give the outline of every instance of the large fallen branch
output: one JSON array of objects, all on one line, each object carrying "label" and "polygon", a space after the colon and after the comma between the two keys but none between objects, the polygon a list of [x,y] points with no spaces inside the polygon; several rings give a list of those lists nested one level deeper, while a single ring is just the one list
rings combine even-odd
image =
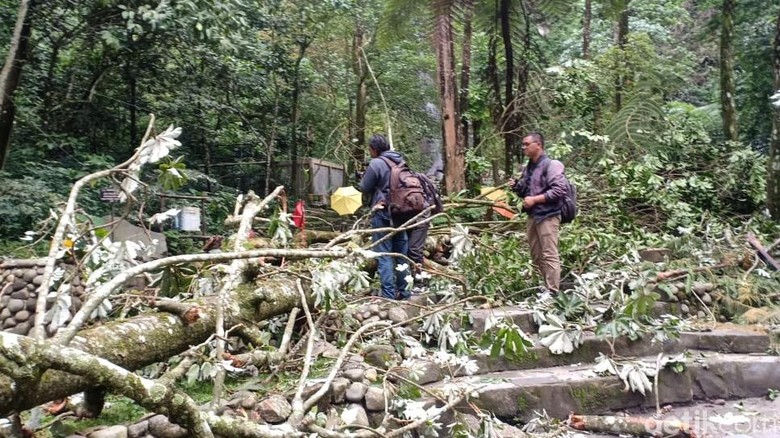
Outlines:
[{"label": "large fallen branch", "polygon": [[570,427],[579,430],[620,435],[626,434],[643,437],[648,436],[655,438],[697,438],[689,424],[675,420],[658,420],[653,418],[628,416],[624,417],[610,416],[571,415],[569,419]]},{"label": "large fallen branch", "polygon": [[[128,370],[135,370],[154,363],[162,361],[188,350],[190,346],[200,344],[213,335],[216,320],[215,297],[209,297],[190,303],[199,317],[189,324],[169,313],[159,312],[146,313],[124,321],[115,321],[78,332],[70,346],[105,359]],[[300,300],[294,278],[280,276],[264,280],[259,287],[243,286],[237,289],[226,307],[226,324],[233,325],[241,323],[249,324],[287,313],[300,304]],[[4,416],[82,391],[94,385],[94,381],[55,370],[48,370],[37,379],[16,382],[7,376],[0,375],[0,416]]]}]

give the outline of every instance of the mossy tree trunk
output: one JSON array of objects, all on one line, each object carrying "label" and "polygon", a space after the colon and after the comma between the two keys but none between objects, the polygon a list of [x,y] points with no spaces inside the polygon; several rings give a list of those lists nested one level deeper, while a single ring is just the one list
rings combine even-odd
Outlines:
[{"label": "mossy tree trunk", "polygon": [[[186,351],[193,345],[201,344],[214,333],[216,314],[215,297],[191,303],[191,315],[197,315],[194,321],[187,323],[180,316],[164,312],[154,312],[80,331],[69,346],[99,357],[127,370],[136,370]],[[293,278],[278,278],[264,281],[261,286],[254,288],[243,286],[233,293],[225,308],[225,321],[228,326],[240,323],[251,324],[288,312],[301,302]],[[93,380],[59,371],[47,370],[40,377],[14,381],[6,375],[0,375],[0,416],[5,416],[14,411],[20,411],[79,392],[94,386]],[[35,363],[24,364],[34,367]]]},{"label": "mossy tree trunk", "polygon": [[[774,107],[772,122],[773,120],[770,143],[767,176],[767,205],[771,216],[775,221],[780,220],[780,109]],[[773,48],[773,60],[774,87],[773,94],[780,90],[780,13],[779,11],[776,26]]]}]

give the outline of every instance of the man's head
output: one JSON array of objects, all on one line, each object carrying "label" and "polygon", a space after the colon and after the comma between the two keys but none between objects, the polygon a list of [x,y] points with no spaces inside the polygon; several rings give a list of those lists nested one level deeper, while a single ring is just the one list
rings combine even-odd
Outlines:
[{"label": "man's head", "polygon": [[369,143],[369,147],[370,157],[374,158],[378,157],[381,153],[390,149],[389,144],[384,136],[380,134],[375,134],[370,137]]},{"label": "man's head", "polygon": [[537,132],[531,132],[524,137],[522,141],[522,150],[525,155],[535,162],[541,155],[544,151],[544,139],[543,135]]}]

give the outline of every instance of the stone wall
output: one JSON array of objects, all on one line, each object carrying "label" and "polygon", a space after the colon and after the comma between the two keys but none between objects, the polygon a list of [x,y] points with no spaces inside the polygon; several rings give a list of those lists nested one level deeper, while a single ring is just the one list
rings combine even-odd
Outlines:
[{"label": "stone wall", "polygon": [[[31,329],[34,321],[35,308],[37,300],[37,288],[41,285],[45,263],[45,259],[37,259],[33,260],[7,260],[0,262],[0,329],[15,334],[27,335]],[[76,271],[74,265],[60,264],[59,266],[66,270],[65,280],[70,279],[72,301],[70,311],[72,316],[80,307],[84,289],[79,275],[74,275]],[[50,317],[45,322],[47,336],[51,336],[57,331],[49,329]],[[47,301],[47,310],[52,307],[53,301],[50,297]]]}]

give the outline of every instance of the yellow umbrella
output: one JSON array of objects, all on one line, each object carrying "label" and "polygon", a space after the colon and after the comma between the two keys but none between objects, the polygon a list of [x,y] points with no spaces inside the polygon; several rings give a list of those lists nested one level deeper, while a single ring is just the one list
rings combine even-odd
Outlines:
[{"label": "yellow umbrella", "polygon": [[353,187],[351,186],[338,188],[331,196],[330,201],[330,207],[340,215],[346,215],[351,214],[358,210],[362,205],[362,193]]},{"label": "yellow umbrella", "polygon": [[495,187],[482,187],[480,190],[480,194],[486,198],[492,201],[503,201],[507,199],[507,194],[506,190]]}]

